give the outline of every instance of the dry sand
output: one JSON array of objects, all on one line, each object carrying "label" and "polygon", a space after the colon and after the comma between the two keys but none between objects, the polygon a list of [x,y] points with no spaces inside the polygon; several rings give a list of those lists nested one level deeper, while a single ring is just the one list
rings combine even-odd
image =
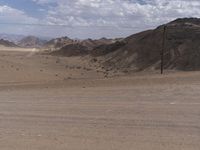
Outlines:
[{"label": "dry sand", "polygon": [[0,149],[5,150],[200,150],[200,72],[180,72],[168,73],[162,76],[155,73],[148,74],[144,73],[120,77],[104,78],[105,73],[97,72],[95,65],[88,62],[86,57],[82,58],[64,58],[35,54],[28,52],[5,52],[0,52]]}]

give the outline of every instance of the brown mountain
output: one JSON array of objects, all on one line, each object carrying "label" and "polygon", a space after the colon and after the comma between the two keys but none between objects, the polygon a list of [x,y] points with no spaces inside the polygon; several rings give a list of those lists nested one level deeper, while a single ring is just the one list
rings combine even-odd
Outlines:
[{"label": "brown mountain", "polygon": [[1,46],[10,47],[19,47],[17,45],[12,42],[8,41],[9,40],[0,39],[0,44]]},{"label": "brown mountain", "polygon": [[88,47],[88,50],[92,50],[96,47],[100,46],[101,45],[105,45],[110,44],[115,42],[115,40],[113,39],[102,38],[100,39],[93,39],[95,40],[91,39],[87,39],[79,41],[80,44],[84,46]]},{"label": "brown mountain", "polygon": [[[109,68],[121,70],[127,70],[139,71],[147,69],[158,69],[160,65],[160,57],[163,34],[163,30],[164,26],[163,25],[153,30],[146,31],[139,33],[135,34],[124,39],[121,44],[117,42],[117,43],[98,48],[92,53],[95,54],[103,59],[104,59],[104,65]],[[167,24],[166,25],[167,29],[166,38],[166,42],[164,56],[164,65],[165,69],[190,70],[200,70],[200,19],[196,18],[185,18],[181,19],[178,19]],[[103,51],[104,52],[99,54],[99,51]]]},{"label": "brown mountain", "polygon": [[53,49],[53,53],[52,51],[51,54],[55,55],[68,56],[66,57],[73,56],[80,56],[89,54],[94,48],[101,45],[105,45],[110,44],[114,42],[114,40],[110,39],[103,38],[94,40],[93,39],[77,40],[73,40],[66,37],[67,38],[61,38],[53,40],[51,40],[51,42],[48,42],[48,46],[51,43],[51,46],[55,48],[50,48]]},{"label": "brown mountain", "polygon": [[91,52],[90,50],[90,53],[91,55],[96,57],[105,55],[109,53],[113,52],[118,49],[124,46],[125,46],[126,42],[124,40],[120,40],[113,43],[109,44],[102,44],[93,48]]},{"label": "brown mountain", "polygon": [[20,47],[31,48],[39,48],[45,44],[43,43],[47,43],[46,42],[45,40],[42,40],[34,36],[28,36],[24,38],[18,42],[18,44]]},{"label": "brown mountain", "polygon": [[44,44],[44,48],[50,48],[55,49],[55,50],[63,47],[67,45],[74,44],[78,44],[88,47],[89,51],[90,50],[97,46],[104,44],[109,44],[114,42],[113,39],[108,39],[104,38],[98,39],[92,40],[94,39],[77,40],[79,39],[71,39],[67,37],[63,37],[59,38],[53,39],[49,41]]},{"label": "brown mountain", "polygon": [[75,56],[83,56],[88,54],[89,52],[87,47],[82,45],[82,44],[77,43],[75,44],[71,44],[67,45],[56,51],[51,52],[52,55],[56,55],[68,57]]},{"label": "brown mountain", "polygon": [[76,41],[74,40],[73,40],[67,37],[62,37],[54,39],[53,39],[45,43],[43,47],[45,49],[49,49],[54,50],[59,49],[67,45],[72,44]]}]

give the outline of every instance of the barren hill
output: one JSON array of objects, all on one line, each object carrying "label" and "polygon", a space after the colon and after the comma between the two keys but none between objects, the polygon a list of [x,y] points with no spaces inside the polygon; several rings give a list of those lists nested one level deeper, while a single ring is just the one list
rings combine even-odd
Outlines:
[{"label": "barren hill", "polygon": [[93,39],[77,40],[73,40],[66,37],[67,38],[60,38],[53,40],[52,40],[45,44],[47,45],[55,48],[51,48],[53,49],[53,53],[52,51],[51,54],[55,55],[68,56],[66,57],[73,56],[80,56],[88,54],[96,47],[100,46],[101,45],[106,45],[116,42],[114,41],[116,40],[103,38],[94,40]]},{"label": "barren hill", "polygon": [[80,44],[87,47],[89,49],[87,50],[92,50],[96,47],[100,46],[101,45],[105,45],[114,43],[116,41],[113,39],[102,38],[100,39],[93,39],[95,40],[91,39],[86,39],[78,42],[80,43]]},{"label": "barren hill", "polygon": [[88,54],[89,52],[87,47],[82,45],[78,43],[74,44],[70,44],[63,47],[57,51],[54,51],[50,54],[55,55],[64,56],[68,57],[75,56],[83,56]]},{"label": "barren hill", "polygon": [[[163,32],[163,25],[153,30],[146,31],[139,33],[135,34],[124,39],[123,41],[125,45],[117,43],[109,45],[102,47],[102,49],[98,48],[92,53],[98,54],[100,50],[104,52],[100,58],[104,60],[104,65],[109,68],[121,70],[126,70],[139,71],[147,69],[157,69],[160,65],[160,55],[162,42]],[[200,19],[194,18],[185,18],[181,19],[178,19],[165,25],[167,26],[166,43],[164,55],[164,65],[165,69],[188,70],[200,70]]]},{"label": "barren hill", "polygon": [[45,42],[46,44],[46,41],[41,39],[34,36],[28,36],[24,38],[18,42],[18,44],[20,47],[33,48],[38,48],[44,45]]},{"label": "barren hill", "polygon": [[109,44],[104,44],[94,47],[92,51],[89,53],[93,56],[97,56],[95,57],[100,56],[102,56],[115,51],[116,50],[124,46],[126,43],[123,39],[122,41],[117,41],[113,43]]},{"label": "barren hill", "polygon": [[46,49],[51,49],[56,50],[54,49],[59,49],[67,45],[75,43],[73,42],[75,41],[67,37],[59,37],[61,38],[56,38],[49,41],[44,44],[43,47]]}]

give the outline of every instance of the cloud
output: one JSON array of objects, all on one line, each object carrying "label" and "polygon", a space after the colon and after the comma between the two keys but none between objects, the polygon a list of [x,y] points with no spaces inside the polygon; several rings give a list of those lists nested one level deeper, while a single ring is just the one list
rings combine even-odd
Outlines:
[{"label": "cloud", "polygon": [[[149,28],[153,28],[159,25],[180,17],[200,17],[200,0],[142,0],[144,1],[138,0],[55,0],[36,0],[41,4],[47,4],[52,2],[56,2],[56,6],[49,9],[47,13],[46,20],[47,24],[60,25],[64,25],[74,27],[88,27],[88,30],[96,29],[97,27],[101,28],[96,32],[104,32],[103,29],[111,27],[116,30],[120,30],[124,33],[121,33],[122,36],[127,34],[127,32],[135,32],[144,30]],[[116,31],[110,31],[109,34],[115,35]]]},{"label": "cloud", "polygon": [[38,4],[43,4],[56,3],[58,1],[56,0],[31,0],[34,2]]},{"label": "cloud", "polygon": [[0,22],[3,23],[12,23],[10,24],[15,23],[37,23],[38,21],[38,19],[31,17],[27,15],[26,14],[26,13],[20,10],[10,7],[6,5],[2,5],[2,7],[0,4]]},{"label": "cloud", "polygon": [[[107,36],[111,37],[120,36],[126,36],[134,33],[140,31],[155,27],[161,24],[166,23],[177,18],[188,17],[200,17],[200,0],[31,0],[42,7],[45,14],[41,21],[40,19],[29,17],[25,12],[6,6],[0,6],[0,13],[2,8],[5,16],[5,17],[0,16],[0,21],[9,21],[27,22],[44,24],[49,25],[54,25],[56,26],[51,26],[45,29],[45,27],[39,27],[35,30],[41,33],[48,33],[51,35],[58,36],[62,34],[68,35],[74,37],[94,37]],[[10,13],[13,14],[13,16],[8,14]],[[42,31],[47,29],[49,31]],[[14,17],[14,15],[18,15]]]},{"label": "cloud", "polygon": [[[200,7],[200,2],[196,0],[170,0],[172,1],[166,0],[146,0],[143,4],[139,1],[129,0],[72,0],[74,1],[68,0],[57,0],[57,6],[53,8],[48,11],[47,19],[49,23],[56,24],[63,24],[75,26],[107,26],[130,27],[142,27],[155,26],[161,23],[169,21],[178,17],[200,17],[200,12],[198,11]],[[46,0],[47,3],[51,1]]]},{"label": "cloud", "polygon": [[27,34],[34,33],[34,32],[36,28],[35,26],[32,26],[32,24],[38,24],[40,22],[39,19],[28,16],[24,11],[13,8],[6,5],[0,5],[0,29],[1,33],[19,34]]}]

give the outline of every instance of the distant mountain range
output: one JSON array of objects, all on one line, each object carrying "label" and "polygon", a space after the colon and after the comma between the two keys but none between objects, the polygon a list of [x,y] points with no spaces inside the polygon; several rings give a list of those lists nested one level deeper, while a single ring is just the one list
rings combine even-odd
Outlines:
[{"label": "distant mountain range", "polygon": [[51,39],[52,38],[46,37],[42,37],[30,36],[32,35],[28,36],[22,35],[12,34],[0,33],[0,39],[6,40],[7,41],[12,42],[18,45],[18,44],[22,46],[23,47],[36,47],[34,46],[38,47],[41,46],[45,43]]},{"label": "distant mountain range", "polygon": [[[25,37],[18,42],[18,46],[25,47],[39,47],[44,50],[47,50],[47,53],[53,55],[68,56],[66,57],[75,56],[80,56],[89,55],[98,61],[99,57],[101,61],[99,63],[109,70],[134,71],[139,71],[151,69],[159,69],[161,61],[160,59],[160,55],[162,48],[162,43],[164,26],[166,26],[167,33],[165,38],[166,40],[164,55],[164,69],[187,70],[200,70],[200,19],[196,18],[181,18],[160,26],[153,30],[149,30],[134,34],[126,38],[122,39],[110,39],[104,38],[93,40],[95,39],[87,39],[83,40],[71,39],[68,37],[63,37],[57,38],[47,41],[41,39],[33,36]],[[1,40],[1,44],[9,46],[15,46],[15,44],[9,43],[5,44],[5,40]]]},{"label": "distant mountain range", "polygon": [[11,42],[16,43],[21,40],[21,39],[25,37],[24,35],[8,34],[2,33],[0,33],[0,39],[3,39]]},{"label": "distant mountain range", "polygon": [[[134,34],[126,38],[122,39],[105,39],[93,40],[89,39],[77,42],[78,44],[75,43],[67,45],[58,50],[52,53],[55,54],[64,56],[85,55],[90,55],[97,60],[101,60],[99,63],[109,70],[118,70],[126,72],[131,71],[135,72],[145,70],[154,70],[160,68],[161,58],[161,53],[162,47],[164,26],[166,26],[166,36],[164,37],[166,41],[164,49],[164,68],[170,70],[200,70],[200,18],[181,18],[160,26],[153,30],[149,30]],[[74,54],[71,50],[76,53]]]},{"label": "distant mountain range", "polygon": [[76,45],[81,45],[87,49],[87,50],[91,50],[95,47],[104,44],[110,44],[115,42],[117,40],[115,39],[109,39],[105,38],[97,39],[87,39],[83,40],[77,39],[72,39],[66,36],[53,39],[36,37],[37,36],[29,36],[10,34],[0,34],[0,39],[2,39],[13,43],[19,46],[19,47],[30,48],[39,48],[54,51],[58,50],[64,47],[67,48],[69,44],[70,45],[72,45],[68,47],[72,47]]},{"label": "distant mountain range", "polygon": [[18,45],[14,44],[14,43],[7,40],[1,39],[0,40],[0,46],[11,47],[18,47]]}]

